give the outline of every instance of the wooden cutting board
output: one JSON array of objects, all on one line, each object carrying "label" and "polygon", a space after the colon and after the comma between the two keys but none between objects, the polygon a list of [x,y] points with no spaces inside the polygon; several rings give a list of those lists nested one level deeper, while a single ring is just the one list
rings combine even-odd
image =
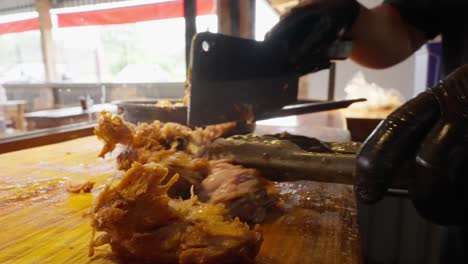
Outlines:
[{"label": "wooden cutting board", "polygon": [[[114,158],[98,159],[97,154],[101,144],[94,136],[61,143],[0,155],[0,263],[119,263],[112,255],[108,246],[97,250],[94,258],[88,258],[87,253],[91,231],[88,218],[82,216],[89,208],[92,201],[101,190],[108,179],[116,172]],[[305,182],[281,183],[282,191],[288,198],[289,212],[262,226],[265,239],[257,259],[257,263],[361,263],[361,251],[354,197],[351,186]],[[89,194],[70,194],[65,191],[65,183],[70,180],[78,181],[91,180],[96,182],[95,189]]]}]

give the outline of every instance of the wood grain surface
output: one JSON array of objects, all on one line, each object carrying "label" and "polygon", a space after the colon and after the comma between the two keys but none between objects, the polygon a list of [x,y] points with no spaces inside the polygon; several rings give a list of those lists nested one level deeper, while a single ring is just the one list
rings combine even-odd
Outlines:
[{"label": "wood grain surface", "polygon": [[[0,155],[0,263],[122,263],[113,257],[108,247],[99,248],[93,258],[88,258],[87,253],[91,230],[88,217],[82,216],[89,208],[93,200],[111,176],[116,172],[114,158],[98,159],[97,154],[101,144],[93,136],[79,139]],[[280,183],[289,210],[286,214],[272,217],[262,225],[265,240],[257,259],[257,263],[361,263],[361,253],[354,197],[351,186],[306,182]],[[65,183],[70,180],[77,181],[91,180],[97,182],[91,194],[70,194],[65,191]]]}]

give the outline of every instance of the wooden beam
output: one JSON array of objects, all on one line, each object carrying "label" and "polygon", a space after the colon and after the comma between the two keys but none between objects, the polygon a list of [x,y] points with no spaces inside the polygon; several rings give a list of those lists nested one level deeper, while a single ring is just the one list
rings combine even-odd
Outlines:
[{"label": "wooden beam", "polygon": [[[184,11],[185,25],[186,57],[186,66],[187,71],[188,71],[188,69],[190,61],[190,52],[191,48],[192,40],[197,31],[196,28],[196,0],[184,0]],[[187,73],[187,77],[188,76],[188,72]]]},{"label": "wooden beam", "polygon": [[240,37],[254,39],[255,37],[255,0],[242,0],[240,1],[239,2],[240,15],[239,24],[239,31]]},{"label": "wooden beam", "polygon": [[230,0],[230,9],[231,31],[231,35],[236,36],[240,36],[240,20],[241,18],[240,3],[238,3],[242,1]]},{"label": "wooden beam", "polygon": [[218,26],[218,32],[224,34],[231,35],[231,17],[230,8],[231,4],[230,0],[217,0],[217,6]]},{"label": "wooden beam", "polygon": [[247,38],[254,38],[255,32],[255,0],[218,0],[217,3],[218,27],[218,32],[223,34]]},{"label": "wooden beam", "polygon": [[39,26],[41,35],[41,39],[42,57],[44,65],[45,71],[45,78],[47,82],[52,82],[56,81],[56,74],[55,53],[55,49],[53,40],[52,27],[52,22],[50,13],[51,5],[51,0],[36,0],[36,9],[39,15]]}]

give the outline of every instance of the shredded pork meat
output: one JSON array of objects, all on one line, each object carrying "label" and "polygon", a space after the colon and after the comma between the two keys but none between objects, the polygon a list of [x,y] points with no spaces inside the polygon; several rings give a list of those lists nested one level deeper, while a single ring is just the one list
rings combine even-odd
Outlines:
[{"label": "shredded pork meat", "polygon": [[125,258],[133,258],[142,261],[154,261],[158,263],[248,263],[252,261],[258,252],[261,244],[262,238],[256,227],[252,230],[237,218],[233,219],[229,217],[225,208],[220,205],[200,202],[196,195],[186,200],[170,198],[166,193],[178,179],[177,174],[169,179],[166,184],[162,185],[169,170],[155,163],[143,164],[133,163],[132,167],[116,186],[108,186],[98,197],[93,206],[91,223],[94,231],[102,232],[97,238],[93,238],[90,247],[90,255],[94,255],[94,248],[106,244],[110,244],[115,255]]},{"label": "shredded pork meat", "polygon": [[227,160],[210,161],[202,156],[205,149],[213,140],[219,137],[234,127],[232,123],[209,126],[204,129],[199,128],[194,130],[176,123],[163,123],[157,120],[150,124],[143,123],[135,125],[125,121],[121,115],[117,115],[104,111],[98,126],[95,130],[95,134],[105,142],[100,156],[114,149],[116,144],[121,144],[128,147],[117,156],[117,162],[119,170],[128,170],[134,162],[144,164],[155,162],[169,169],[170,174],[179,174],[181,178],[169,192],[170,197],[177,197],[188,198],[192,186],[202,201],[217,204],[223,204],[230,211],[230,215],[252,223],[257,223],[263,220],[267,211],[272,208],[278,207],[278,191],[272,183],[264,178],[255,170],[232,164]]},{"label": "shredded pork meat", "polygon": [[67,192],[72,193],[82,193],[80,192],[88,193],[92,190],[95,184],[95,182],[90,181],[78,182],[71,181],[67,182],[65,187],[66,187]]},{"label": "shredded pork meat", "polygon": [[208,126],[204,129],[200,128],[193,130],[187,127],[177,123],[163,123],[159,121],[155,121],[151,124],[143,123],[136,125],[125,121],[122,115],[116,115],[107,111],[103,111],[97,127],[95,128],[94,133],[105,143],[98,157],[104,157],[104,155],[114,150],[117,144],[125,145],[136,150],[137,156],[135,161],[139,161],[139,159],[148,159],[147,155],[151,155],[151,153],[163,150],[181,150],[192,156],[201,156],[205,147],[215,139],[221,136],[235,127],[235,123],[233,122],[223,124]]},{"label": "shredded pork meat", "polygon": [[[121,257],[134,258],[143,261],[156,261],[160,263],[243,263],[251,261],[257,253],[261,242],[261,236],[255,228],[251,230],[243,221],[253,224],[263,221],[268,210],[280,207],[279,193],[274,184],[261,176],[258,171],[233,164],[228,160],[208,160],[203,154],[210,143],[234,127],[233,123],[210,126],[193,130],[180,124],[155,121],[150,124],[142,123],[137,125],[126,122],[121,115],[104,112],[94,133],[104,142],[100,157],[114,150],[118,143],[127,147],[117,157],[118,169],[126,171],[126,175],[117,186],[106,188],[99,196],[92,210],[92,225],[95,230],[104,232],[92,241],[90,249],[103,244],[110,244],[114,253]],[[166,174],[178,176],[166,178]]]},{"label": "shredded pork meat", "polygon": [[103,111],[97,127],[94,131],[98,138],[104,141],[104,145],[98,157],[103,157],[108,153],[114,150],[117,144],[126,145],[126,149],[117,156],[117,165],[119,170],[128,170],[134,162],[145,164],[153,162],[166,166],[171,174],[177,173],[182,177],[170,191],[170,197],[179,197],[188,198],[190,187],[194,186],[197,191],[200,183],[209,174],[209,163],[207,159],[198,157],[202,156],[205,147],[215,139],[221,136],[235,127],[235,123],[231,123],[209,126],[204,129],[199,128],[194,130],[180,124],[174,123],[163,123],[159,121],[155,121],[150,124],[144,123],[136,125],[125,121],[122,115],[116,115],[109,112]]},{"label": "shredded pork meat", "polygon": [[232,164],[224,160],[210,161],[211,169],[210,174],[202,181],[200,186],[199,195],[203,201],[214,204],[222,204],[228,209],[231,216],[235,216],[252,223],[260,223],[265,219],[267,212],[272,209],[280,207],[279,191],[273,183],[264,178],[254,169],[245,168],[241,166]]}]

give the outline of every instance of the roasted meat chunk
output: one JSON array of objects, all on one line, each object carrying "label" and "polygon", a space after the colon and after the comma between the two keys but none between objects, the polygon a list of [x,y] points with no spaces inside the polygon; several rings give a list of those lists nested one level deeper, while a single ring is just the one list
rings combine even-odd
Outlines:
[{"label": "roasted meat chunk", "polygon": [[270,209],[280,207],[279,193],[273,183],[265,179],[255,170],[232,164],[227,160],[219,160],[211,161],[202,157],[205,147],[232,127],[232,124],[216,125],[194,130],[179,124],[171,123],[163,123],[156,121],[150,124],[142,124],[134,125],[123,120],[122,116],[112,114],[104,112],[98,126],[95,131],[96,135],[105,141],[105,145],[101,153],[114,148],[116,144],[122,144],[128,147],[117,156],[118,169],[127,171],[134,162],[145,164],[154,162],[167,168],[170,175],[177,174],[181,177],[169,191],[169,196],[173,198],[190,198],[190,188],[199,196],[201,201],[213,204],[225,205],[231,217],[239,217],[244,221],[255,223],[261,222],[265,217],[266,212]]},{"label": "roasted meat chunk", "polygon": [[222,205],[200,202],[195,195],[186,200],[170,198],[166,193],[178,179],[177,175],[170,178],[165,185],[161,185],[169,172],[166,168],[155,163],[142,164],[135,162],[118,184],[106,187],[100,194],[94,204],[91,212],[93,232],[98,231],[103,232],[90,243],[90,255],[94,255],[94,248],[104,244],[110,244],[113,252],[120,257],[137,259],[139,261],[153,261],[159,263],[245,263],[251,262],[258,253],[262,238],[256,227],[252,229],[237,218],[230,218],[226,209]]},{"label": "roasted meat chunk", "polygon": [[229,211],[230,215],[238,217],[246,221],[257,223],[263,221],[269,209],[280,208],[279,191],[273,183],[260,176],[257,170],[242,167],[238,165],[234,165],[225,160],[210,161],[211,168],[210,173],[201,183],[199,195],[204,202],[215,204],[223,204]]},{"label": "roasted meat chunk", "polygon": [[121,116],[115,115],[111,113],[106,111],[102,111],[98,126],[94,130],[94,134],[100,139],[105,142],[104,146],[99,154],[99,157],[104,157],[105,154],[113,151],[117,144],[130,145],[134,145],[134,137],[136,126],[130,123],[125,121]]},{"label": "roasted meat chunk", "polygon": [[181,150],[193,156],[200,156],[203,152],[204,148],[212,141],[235,127],[235,122],[209,126],[203,129],[199,128],[193,130],[188,127],[175,123],[163,123],[159,121],[155,121],[151,124],[143,123],[136,125],[125,121],[122,115],[116,115],[109,112],[103,111],[97,127],[95,128],[94,132],[99,139],[103,140],[105,144],[99,155],[101,157],[115,149],[116,144],[121,144],[132,148],[136,150],[135,161],[139,161],[141,153],[141,159],[146,158],[145,151],[152,152],[163,150]]},{"label": "roasted meat chunk", "polygon": [[70,193],[82,193],[80,192],[88,193],[92,190],[95,184],[95,182],[90,181],[78,182],[72,181],[70,181],[66,183],[66,191]]},{"label": "roasted meat chunk", "polygon": [[94,133],[105,143],[99,155],[102,158],[105,154],[114,150],[117,144],[125,145],[127,148],[117,155],[117,161],[118,169],[126,171],[131,168],[132,164],[136,162],[143,164],[154,162],[161,164],[168,168],[171,174],[178,173],[182,177],[170,191],[170,197],[189,197],[191,185],[197,189],[203,179],[208,175],[209,169],[208,160],[203,158],[196,158],[202,154],[205,147],[212,141],[225,133],[235,127],[235,123],[231,123],[209,126],[204,129],[199,128],[194,130],[180,124],[174,123],[163,123],[159,121],[155,121],[150,124],[144,123],[136,125],[125,121],[122,115],[116,115],[109,112],[103,111],[97,127],[95,128]]}]

